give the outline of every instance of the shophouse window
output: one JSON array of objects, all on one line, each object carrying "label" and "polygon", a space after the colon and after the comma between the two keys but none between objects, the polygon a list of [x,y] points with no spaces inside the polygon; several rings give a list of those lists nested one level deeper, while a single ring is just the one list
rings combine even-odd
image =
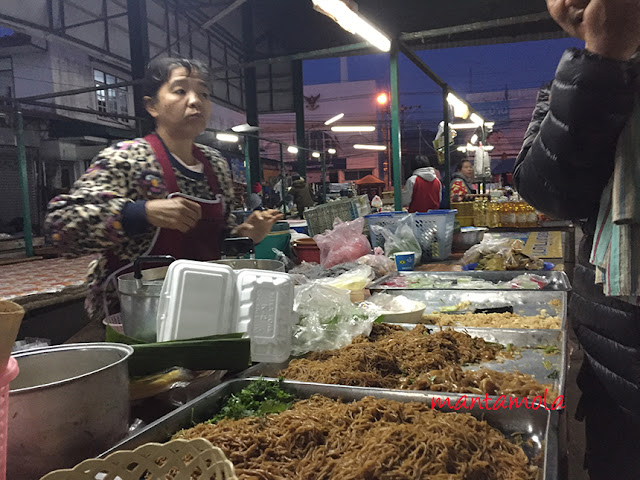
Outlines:
[{"label": "shophouse window", "polygon": [[373,170],[369,169],[370,170],[359,170],[345,171],[345,181],[355,181],[365,177],[366,176],[372,174]]},{"label": "shophouse window", "polygon": [[[98,112],[109,113],[116,113],[128,115],[128,87],[119,87],[106,90],[97,90],[96,93],[97,108]],[[95,86],[110,85],[118,83],[125,82],[126,80],[100,70],[94,68],[94,76]]]},{"label": "shophouse window", "polygon": [[[12,62],[11,57],[0,58],[0,97],[6,97],[10,98],[14,96],[14,83],[12,67]],[[4,104],[9,102],[0,100],[0,104]]]}]

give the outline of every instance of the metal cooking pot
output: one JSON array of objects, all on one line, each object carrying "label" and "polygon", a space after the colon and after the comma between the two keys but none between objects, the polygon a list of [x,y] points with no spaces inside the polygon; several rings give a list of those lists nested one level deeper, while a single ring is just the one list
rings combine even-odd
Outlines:
[{"label": "metal cooking pot", "polygon": [[7,464],[7,479],[36,479],[55,469],[72,467],[83,460],[99,454],[124,438],[128,432],[129,412],[129,403],[127,358],[134,352],[130,346],[110,343],[95,343],[91,344],[70,344],[31,350],[15,354],[20,370],[19,375],[10,383]]},{"label": "metal cooking pot", "polygon": [[137,258],[134,263],[134,272],[118,276],[118,288],[120,296],[121,320],[125,335],[141,340],[151,342],[156,342],[156,318],[161,290],[168,267],[159,267],[142,270],[144,264],[172,263],[176,258],[169,256],[150,256]]},{"label": "metal cooking pot", "polygon": [[285,272],[285,266],[283,262],[277,260],[255,259],[227,259],[223,260],[216,260],[211,263],[218,263],[228,265],[234,270],[249,269],[267,270],[281,272]]}]

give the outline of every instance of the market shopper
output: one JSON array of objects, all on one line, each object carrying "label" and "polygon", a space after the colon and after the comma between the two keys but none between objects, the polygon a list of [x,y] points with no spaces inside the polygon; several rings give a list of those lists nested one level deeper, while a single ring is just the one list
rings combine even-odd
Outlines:
[{"label": "market shopper", "polygon": [[261,184],[257,181],[252,187],[252,191],[247,200],[246,203],[247,210],[252,211],[258,210],[262,209],[263,205],[262,193],[263,191]]},{"label": "market shopper", "polygon": [[584,236],[579,250],[569,311],[570,320],[584,352],[584,361],[578,376],[578,384],[583,393],[578,410],[578,417],[585,419],[586,437],[585,465],[592,479],[637,479],[640,471],[640,458],[637,453],[640,437],[640,298],[639,290],[640,252],[637,245],[640,228],[640,212],[635,208],[640,194],[636,166],[640,158],[640,140],[633,129],[640,125],[640,60],[636,53],[640,44],[640,0],[547,0],[548,9],[554,19],[566,32],[585,41],[585,50],[569,49],[564,53],[551,86],[540,91],[536,108],[515,166],[514,180],[519,193],[536,208],[555,217],[576,220],[581,219]]},{"label": "market shopper", "polygon": [[293,182],[290,191],[293,198],[293,202],[296,204],[299,218],[303,218],[304,210],[313,206],[314,204],[312,195],[309,186],[303,178],[297,177]]},{"label": "market shopper", "polygon": [[194,138],[204,130],[212,110],[207,68],[200,62],[173,57],[153,60],[148,67],[144,83],[146,109],[155,122],[155,132],[145,137],[119,143],[100,152],[86,173],[80,177],[69,194],[56,197],[49,202],[46,226],[50,238],[66,254],[99,253],[98,258],[90,264],[88,275],[89,290],[85,305],[90,317],[95,320],[119,311],[115,280],[139,255],[162,254],[184,259],[207,260],[220,258],[221,242],[226,235],[248,236],[257,244],[263,239],[280,216],[276,211],[254,212],[243,224],[236,226],[234,217],[230,213],[234,193],[227,163],[216,150],[194,143]]},{"label": "market shopper", "polygon": [[402,207],[408,207],[408,212],[412,213],[417,212],[426,212],[432,209],[438,209],[442,198],[442,185],[440,181],[437,177],[437,172],[431,165],[429,158],[425,156],[419,155],[414,158],[412,163],[413,173],[407,180],[405,187],[402,193]]},{"label": "market shopper", "polygon": [[455,202],[461,202],[467,195],[475,193],[475,192],[472,186],[474,175],[473,164],[468,160],[462,160],[456,165],[456,170],[452,176],[450,196],[451,194],[451,200]]}]

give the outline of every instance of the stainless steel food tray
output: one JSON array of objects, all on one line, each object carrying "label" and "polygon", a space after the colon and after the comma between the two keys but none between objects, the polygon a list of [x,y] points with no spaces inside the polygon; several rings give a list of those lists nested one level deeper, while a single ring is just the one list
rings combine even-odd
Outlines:
[{"label": "stainless steel food tray", "polygon": [[[499,343],[505,345],[511,344],[519,350],[520,354],[514,359],[502,359],[463,367],[463,369],[474,370],[484,367],[503,372],[512,372],[517,371],[532,375],[542,384],[552,384],[554,389],[559,395],[564,394],[567,363],[567,352],[566,335],[560,330],[522,330],[455,327],[441,327],[445,329],[450,329],[465,332],[474,337],[479,337],[489,342]],[[289,361],[281,363],[258,363],[238,375],[244,378],[258,376],[276,378],[281,370],[288,366]],[[559,353],[551,355],[545,355],[543,351],[534,347],[542,345],[552,345],[559,349]],[[469,397],[478,395],[470,394],[445,393],[457,399],[463,395]],[[552,379],[547,376],[557,370],[557,378]],[[401,325],[407,329],[415,327],[412,323]],[[549,407],[556,396],[552,396],[548,401]]]},{"label": "stainless steel food tray", "polygon": [[[473,271],[451,272],[425,272],[414,271],[410,272],[394,273],[381,278],[370,286],[369,289],[377,291],[382,290],[437,290],[445,289],[462,290],[474,290],[463,283],[458,283],[461,278],[472,278],[478,280],[482,280],[489,281],[494,283],[510,281],[523,274],[534,274],[544,278],[550,283],[542,289],[532,291],[562,291],[567,292],[571,290],[571,286],[568,277],[565,272],[559,271]],[[454,282],[454,286],[440,287],[421,287],[413,288],[386,286],[384,283],[398,276],[411,277],[422,277],[437,280]],[[502,290],[513,290],[512,288],[504,288],[485,289],[489,291]]]},{"label": "stainless steel food tray", "polygon": [[[489,290],[425,290],[410,289],[406,290],[387,290],[386,293],[393,295],[402,295],[412,300],[423,302],[426,306],[425,313],[440,312],[443,307],[454,307],[459,305],[463,302],[470,302],[470,306],[464,311],[468,312],[480,308],[495,308],[509,306],[513,307],[514,313],[525,316],[535,316],[544,313],[551,316],[558,316],[561,320],[561,329],[566,331],[567,313],[567,292],[561,291]],[[454,315],[456,312],[446,312]]]},{"label": "stainless steel food tray", "polygon": [[[530,458],[540,456],[543,460],[543,480],[558,480],[558,412],[549,412],[543,409],[536,410],[514,409],[487,410],[476,405],[472,408],[463,410],[479,419],[484,420],[510,438],[515,434],[520,434],[523,441],[523,449]],[[252,379],[239,379],[226,382],[216,387],[144,428],[101,455],[103,457],[117,450],[125,449],[130,450],[149,442],[165,442],[178,431],[209,419],[219,412],[223,400],[229,395],[238,392],[249,384]],[[404,402],[417,402],[433,405],[434,398],[444,399],[442,395],[420,392],[315,384],[291,381],[283,381],[283,388],[301,398],[307,398],[315,394],[320,394],[330,398],[352,401],[370,396]],[[437,409],[448,412],[448,407],[439,408],[435,405]],[[530,439],[532,447],[526,445]]]}]

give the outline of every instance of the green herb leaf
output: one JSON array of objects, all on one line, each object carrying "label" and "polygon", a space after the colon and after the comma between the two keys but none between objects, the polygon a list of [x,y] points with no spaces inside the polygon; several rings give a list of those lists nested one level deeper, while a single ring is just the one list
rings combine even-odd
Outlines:
[{"label": "green herb leaf", "polygon": [[214,424],[225,418],[234,419],[238,419],[251,416],[262,416],[272,413],[279,413],[286,410],[292,405],[295,400],[294,396],[282,390],[281,385],[282,379],[278,382],[274,382],[263,380],[258,380],[253,382],[241,391],[226,398],[219,413],[206,423]]}]

